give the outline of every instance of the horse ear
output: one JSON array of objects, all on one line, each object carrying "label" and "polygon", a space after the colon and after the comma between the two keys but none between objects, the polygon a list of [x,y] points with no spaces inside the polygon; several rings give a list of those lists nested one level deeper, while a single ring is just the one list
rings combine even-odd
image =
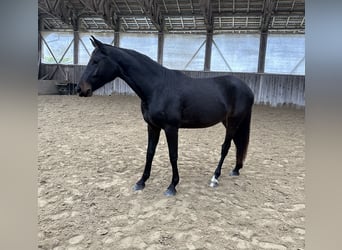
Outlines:
[{"label": "horse ear", "polygon": [[96,47],[97,47],[97,46],[93,39],[95,39],[92,35],[90,39],[90,40],[93,46]]},{"label": "horse ear", "polygon": [[102,43],[93,36],[91,34],[91,38],[90,39],[92,43],[95,48],[98,47],[96,48],[100,48],[104,45]]}]

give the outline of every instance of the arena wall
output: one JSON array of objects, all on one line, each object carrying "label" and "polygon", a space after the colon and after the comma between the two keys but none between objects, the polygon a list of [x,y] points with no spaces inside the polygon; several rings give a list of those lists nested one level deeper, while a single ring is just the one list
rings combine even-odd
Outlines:
[{"label": "arena wall", "polygon": [[[258,73],[237,73],[215,72],[193,71],[182,71],[186,74],[194,78],[205,77],[210,77],[231,74],[243,79],[251,88],[255,95],[255,104],[264,104],[272,106],[290,106],[305,107],[305,76],[299,75],[289,75]],[[62,83],[77,83],[82,73],[86,66],[82,65],[69,65],[41,64],[40,71],[40,78],[44,78]],[[112,95],[113,93],[129,95],[134,95],[134,92],[122,79],[119,78],[107,84],[93,93],[97,95]],[[40,84],[38,90],[39,93],[46,93],[44,85]]]}]

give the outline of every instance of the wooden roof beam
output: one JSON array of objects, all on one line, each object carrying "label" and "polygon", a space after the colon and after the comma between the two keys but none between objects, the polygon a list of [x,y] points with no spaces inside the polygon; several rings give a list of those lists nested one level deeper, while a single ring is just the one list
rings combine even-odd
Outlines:
[{"label": "wooden roof beam", "polygon": [[43,18],[48,17],[54,18],[57,19],[61,20],[60,19],[57,15],[56,15],[52,13],[43,7],[39,5],[38,7],[40,11],[44,12],[46,14],[40,14],[39,16]]},{"label": "wooden roof beam", "polygon": [[40,10],[46,13],[50,16],[59,20],[66,24],[70,24],[70,18],[72,15],[72,9],[65,5],[63,0],[44,0],[45,5],[45,9],[44,7],[40,5],[38,6]]},{"label": "wooden roof beam", "polygon": [[115,2],[111,1],[99,0],[80,0],[81,3],[87,8],[92,11],[96,14],[102,16],[103,19],[106,24],[107,25],[114,30],[118,30],[117,26],[119,25],[118,18],[119,18],[116,13],[114,9],[115,9]]},{"label": "wooden roof beam", "polygon": [[194,13],[194,11],[193,0],[190,0],[190,2],[191,12]]},{"label": "wooden roof beam", "polygon": [[145,13],[150,19],[153,24],[159,32],[162,32],[164,29],[164,19],[162,15],[160,10],[160,6],[158,5],[157,0],[138,0],[139,3]]},{"label": "wooden roof beam", "polygon": [[269,27],[269,25],[272,19],[272,15],[274,11],[275,7],[275,1],[273,0],[264,0],[264,9],[261,22],[261,26],[260,29],[262,33],[266,33],[268,31]]},{"label": "wooden roof beam", "polygon": [[[221,11],[221,13],[213,11],[212,15],[215,17],[262,17],[262,12],[258,11],[242,12],[237,12],[233,13],[230,11]],[[169,18],[184,16],[182,17],[203,17],[203,13],[195,10],[194,9],[194,13],[183,11],[181,15],[173,12],[168,13],[163,16]],[[274,11],[272,16],[278,17],[297,16],[304,17],[305,13],[297,11],[296,12],[280,11]],[[78,17],[84,18],[89,17],[102,17],[102,15],[88,9],[78,12]],[[115,15],[119,17],[143,17],[147,15],[143,13],[134,13],[130,14],[122,12],[115,11]],[[50,13],[43,7],[39,5],[39,12],[41,16],[46,17],[52,17],[57,19],[61,19],[59,17]]]},{"label": "wooden roof beam", "polygon": [[213,17],[211,1],[209,0],[200,0],[199,5],[200,3],[200,8],[204,17],[204,21],[206,26],[206,28],[208,32],[212,32],[213,30]]},{"label": "wooden roof beam", "polygon": [[[71,24],[71,18],[73,17],[74,13],[73,8],[67,3],[66,5],[64,0],[44,0],[44,2],[47,8],[47,11],[52,15],[60,20],[66,24]],[[43,9],[42,6],[41,9]]]}]

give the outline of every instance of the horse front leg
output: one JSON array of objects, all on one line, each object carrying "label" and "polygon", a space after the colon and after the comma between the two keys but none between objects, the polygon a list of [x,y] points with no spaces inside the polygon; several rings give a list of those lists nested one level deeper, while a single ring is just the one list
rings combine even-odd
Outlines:
[{"label": "horse front leg", "polygon": [[145,185],[145,182],[149,179],[151,170],[152,163],[155,152],[159,140],[160,134],[160,130],[162,129],[149,125],[148,126],[148,144],[146,156],[146,162],[143,174],[141,178],[135,185],[133,189],[135,190],[135,191],[144,189]]},{"label": "horse front leg", "polygon": [[179,176],[177,163],[178,155],[178,128],[166,128],[165,131],[169,152],[169,156],[172,167],[172,178],[171,183],[167,189],[164,193],[167,196],[174,196],[176,193],[176,185],[178,184],[179,180]]}]

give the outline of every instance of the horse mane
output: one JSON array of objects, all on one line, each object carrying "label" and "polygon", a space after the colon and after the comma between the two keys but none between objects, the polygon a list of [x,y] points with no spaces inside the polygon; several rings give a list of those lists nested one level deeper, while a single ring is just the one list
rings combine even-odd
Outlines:
[{"label": "horse mane", "polygon": [[148,56],[135,50],[131,49],[123,48],[119,48],[120,50],[124,52],[130,56],[134,57],[135,58],[139,58],[139,59],[144,61],[144,62],[153,64],[160,67],[165,68],[157,62]]},{"label": "horse mane", "polygon": [[134,58],[134,60],[139,61],[139,62],[145,64],[143,65],[148,65],[154,68],[157,68],[161,70],[162,71],[174,71],[176,70],[169,69],[160,64],[148,56],[144,54],[133,49],[123,48],[109,45],[110,47],[114,48],[123,53],[124,56],[129,56],[130,58]]}]

